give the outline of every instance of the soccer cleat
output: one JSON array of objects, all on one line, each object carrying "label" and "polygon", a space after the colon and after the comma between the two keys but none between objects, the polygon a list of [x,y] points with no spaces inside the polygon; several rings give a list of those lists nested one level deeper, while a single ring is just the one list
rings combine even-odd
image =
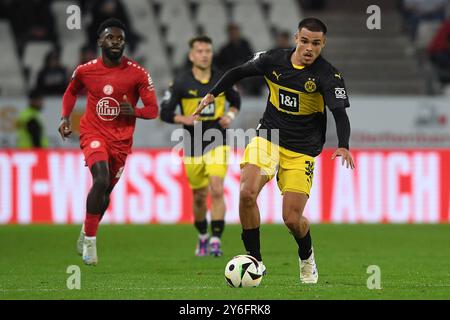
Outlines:
[{"label": "soccer cleat", "polygon": [[98,259],[97,254],[96,243],[96,239],[95,237],[91,238],[85,237],[85,239],[83,245],[83,255],[82,257],[84,264],[89,265],[97,265]]},{"label": "soccer cleat", "polygon": [[83,225],[80,232],[79,237],[77,241],[77,252],[81,257],[83,254],[83,245],[85,237],[84,227],[84,223]]},{"label": "soccer cleat", "polygon": [[309,258],[302,261],[299,257],[300,273],[300,279],[301,283],[310,284],[314,284],[318,282],[318,272],[314,257],[314,253],[312,249],[312,252]]},{"label": "soccer cleat", "polygon": [[266,266],[264,265],[262,261],[259,261],[259,262],[261,273],[263,276],[266,276],[267,274]]},{"label": "soccer cleat", "polygon": [[221,242],[220,238],[216,237],[212,237],[209,242],[209,247],[210,255],[217,257],[219,257],[223,255],[223,253],[221,249]]},{"label": "soccer cleat", "polygon": [[209,235],[199,235],[199,238],[195,252],[195,255],[200,257],[209,255],[208,254]]}]

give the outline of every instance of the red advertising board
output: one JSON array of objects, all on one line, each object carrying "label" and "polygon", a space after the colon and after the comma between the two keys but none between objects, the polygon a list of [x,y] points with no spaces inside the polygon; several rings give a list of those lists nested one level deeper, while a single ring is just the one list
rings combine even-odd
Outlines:
[{"label": "red advertising board", "polygon": [[[450,150],[360,150],[352,150],[357,167],[353,171],[341,166],[340,160],[331,160],[332,150],[325,150],[316,160],[313,188],[305,213],[313,223],[448,223],[450,219]],[[90,173],[84,165],[83,156],[79,150],[70,151],[62,150],[33,151],[1,150],[0,155],[0,224],[11,224],[50,223],[61,224],[82,222],[85,214],[85,199],[91,183]],[[172,153],[170,149],[136,149],[129,157],[121,180],[113,192],[109,209],[102,223],[187,223],[192,221],[191,193],[180,158]],[[238,152],[232,155],[225,183],[225,192],[228,222],[239,222],[238,206],[239,196],[239,161],[242,154]],[[258,200],[263,224],[282,222],[281,212],[282,200],[275,182],[271,181],[263,190]]]}]

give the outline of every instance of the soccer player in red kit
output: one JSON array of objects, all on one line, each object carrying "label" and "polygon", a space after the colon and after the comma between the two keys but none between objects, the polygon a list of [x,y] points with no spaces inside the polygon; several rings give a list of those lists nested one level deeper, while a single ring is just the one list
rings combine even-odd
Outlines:
[{"label": "soccer player in red kit", "polygon": [[[77,67],[73,74],[72,79],[63,97],[62,118],[58,129],[64,141],[71,133],[71,126],[69,118],[75,104],[77,93],[84,87],[88,91],[86,110],[80,121],[80,145],[93,178],[93,184],[87,197],[86,216],[77,245],[78,252],[83,258],[83,262],[88,265],[96,265],[98,261],[96,245],[96,235],[99,223],[109,204],[109,197],[114,186],[118,181],[123,171],[126,158],[131,151],[136,118],[147,119],[157,118],[158,112],[158,106],[153,84],[149,73],[133,61],[123,55],[125,44],[125,27],[119,20],[112,18],[103,22],[98,30],[98,44],[102,52],[100,57]],[[144,107],[135,107],[140,97],[144,103]]]}]

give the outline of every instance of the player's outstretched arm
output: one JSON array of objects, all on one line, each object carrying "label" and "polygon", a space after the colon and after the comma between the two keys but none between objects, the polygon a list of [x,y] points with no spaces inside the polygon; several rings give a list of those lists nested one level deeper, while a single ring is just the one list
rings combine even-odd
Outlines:
[{"label": "player's outstretched arm", "polygon": [[332,158],[333,160],[337,157],[342,157],[342,165],[346,165],[347,168],[355,169],[355,165],[351,154],[349,151],[349,146],[350,130],[351,132],[349,119],[347,114],[345,108],[337,108],[332,110],[333,115],[335,120],[337,133],[338,137],[338,149],[333,153]]},{"label": "player's outstretched arm", "polygon": [[226,91],[232,87],[236,83],[240,80],[247,77],[256,76],[262,74],[260,70],[258,70],[252,62],[248,62],[244,64],[231,69],[224,74],[210,91],[201,101],[193,115],[198,117],[203,109],[214,101],[214,97],[218,96],[221,93]]},{"label": "player's outstretched arm", "polygon": [[193,114],[193,116],[196,120],[197,119],[200,117],[200,114],[203,109],[210,104],[214,102],[215,97],[213,94],[209,93],[205,95],[205,96],[201,101]]}]

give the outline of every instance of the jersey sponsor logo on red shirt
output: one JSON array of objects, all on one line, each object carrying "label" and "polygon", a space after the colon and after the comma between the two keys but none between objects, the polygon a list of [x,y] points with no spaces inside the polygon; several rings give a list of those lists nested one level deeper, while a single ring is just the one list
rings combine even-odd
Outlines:
[{"label": "jersey sponsor logo on red shirt", "polygon": [[104,86],[103,90],[104,94],[109,95],[111,95],[113,92],[113,87],[110,85],[108,84]]},{"label": "jersey sponsor logo on red shirt", "polygon": [[99,118],[105,121],[111,121],[113,120],[119,115],[120,111],[120,105],[118,101],[111,97],[105,97],[98,101],[98,102],[96,106],[96,111]]}]

